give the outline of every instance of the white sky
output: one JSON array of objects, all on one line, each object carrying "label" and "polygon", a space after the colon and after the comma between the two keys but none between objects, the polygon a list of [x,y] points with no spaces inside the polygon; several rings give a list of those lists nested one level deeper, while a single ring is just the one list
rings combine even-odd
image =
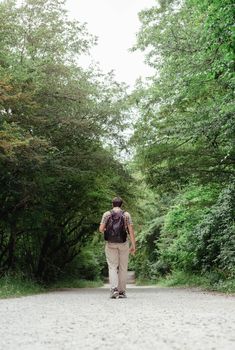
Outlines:
[{"label": "white sky", "polygon": [[81,63],[84,67],[88,66],[91,61],[99,62],[102,70],[106,72],[113,70],[115,71],[116,79],[124,82],[133,87],[136,78],[150,76],[152,72],[151,68],[144,64],[144,54],[141,52],[128,52],[135,42],[136,34],[140,25],[138,17],[138,12],[143,9],[156,5],[156,0],[67,0],[67,7],[72,16],[81,22],[86,22],[89,32],[98,37],[98,45],[91,50],[91,57],[86,56],[81,59]]}]

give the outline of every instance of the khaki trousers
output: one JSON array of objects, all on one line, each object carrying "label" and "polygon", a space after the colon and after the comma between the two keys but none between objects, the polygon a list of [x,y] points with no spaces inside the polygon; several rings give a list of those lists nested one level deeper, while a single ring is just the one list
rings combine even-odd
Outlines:
[{"label": "khaki trousers", "polygon": [[114,243],[106,242],[105,247],[105,253],[109,271],[109,280],[111,288],[118,288],[119,292],[121,291],[125,291],[126,289],[127,272],[128,266],[129,248],[129,244],[128,240],[124,243]]}]

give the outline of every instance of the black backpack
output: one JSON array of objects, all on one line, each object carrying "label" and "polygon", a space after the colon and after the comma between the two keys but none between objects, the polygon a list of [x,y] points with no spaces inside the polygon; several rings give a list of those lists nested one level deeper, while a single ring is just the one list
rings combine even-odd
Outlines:
[{"label": "black backpack", "polygon": [[126,242],[127,237],[127,233],[125,225],[125,220],[124,211],[121,210],[119,211],[110,210],[110,215],[107,221],[106,225],[106,229],[104,233],[104,239],[112,243],[122,243]]}]

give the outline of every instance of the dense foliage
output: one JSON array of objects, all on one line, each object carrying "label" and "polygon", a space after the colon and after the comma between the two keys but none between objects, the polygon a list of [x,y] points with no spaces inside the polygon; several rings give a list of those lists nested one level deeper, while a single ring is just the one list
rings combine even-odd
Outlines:
[{"label": "dense foliage", "polygon": [[[116,83],[111,74],[104,76],[97,68],[86,72],[78,66],[77,59],[81,53],[88,50],[95,40],[86,32],[86,28],[78,22],[69,19],[62,0],[26,0],[19,7],[16,1],[7,0],[0,3],[0,135],[0,184],[1,188],[0,201],[0,273],[12,270],[20,270],[42,281],[50,281],[64,273],[68,265],[76,258],[84,268],[81,276],[92,277],[85,253],[80,251],[97,229],[102,211],[110,206],[112,195],[121,194],[126,198],[130,198],[131,179],[124,167],[119,163],[111,150],[111,142],[118,147],[120,130],[126,125],[123,120],[126,95],[124,86]],[[89,264],[94,266],[94,261]]]},{"label": "dense foliage", "polygon": [[[141,116],[135,126],[135,134],[132,140],[137,149],[136,162],[144,174],[147,184],[151,186],[153,192],[158,194],[158,205],[162,210],[156,209],[151,219],[145,225],[139,236],[140,251],[137,257],[137,269],[139,276],[151,278],[177,270],[201,273],[216,271],[222,277],[234,277],[235,241],[234,221],[235,139],[234,102],[233,98],[234,88],[234,43],[232,31],[233,19],[233,2],[229,0],[220,1],[216,0],[210,1],[187,0],[183,1],[159,1],[154,8],[139,13],[142,24],[135,49],[145,50],[147,63],[154,68],[156,73],[148,86],[139,84],[133,96]],[[168,194],[168,203],[167,207],[161,203]]]}]

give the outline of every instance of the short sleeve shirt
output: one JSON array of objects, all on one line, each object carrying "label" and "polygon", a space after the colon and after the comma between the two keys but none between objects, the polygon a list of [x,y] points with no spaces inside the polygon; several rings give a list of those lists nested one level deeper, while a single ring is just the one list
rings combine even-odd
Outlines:
[{"label": "short sleeve shirt", "polygon": [[[111,213],[110,215],[110,211],[108,211],[104,213],[102,217],[100,225],[101,224],[107,225],[105,224],[107,223],[109,216],[110,218]],[[130,214],[126,211],[124,212],[124,216],[126,220],[126,224],[129,225],[133,225],[133,222]],[[115,209],[115,208],[112,210],[121,210],[119,209]]]}]

